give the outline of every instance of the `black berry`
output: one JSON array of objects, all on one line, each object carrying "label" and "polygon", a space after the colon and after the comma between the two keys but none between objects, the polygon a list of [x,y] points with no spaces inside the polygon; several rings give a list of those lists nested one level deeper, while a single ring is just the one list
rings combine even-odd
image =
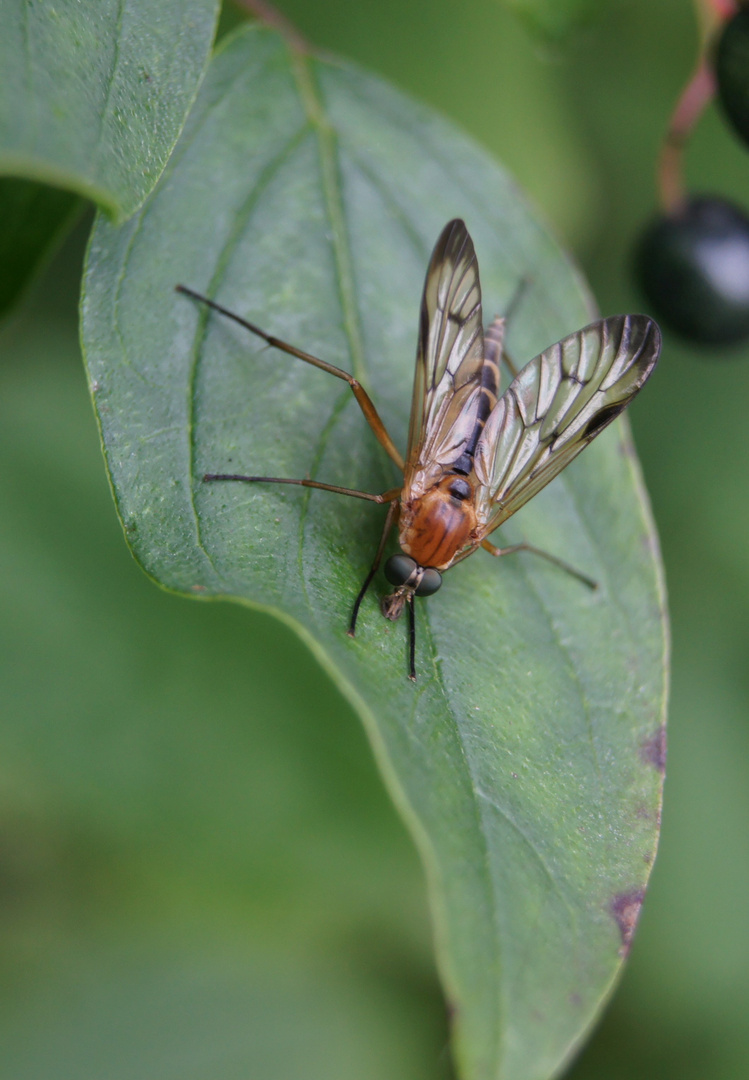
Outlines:
[{"label": "black berry", "polygon": [[740,137],[749,145],[749,8],[743,8],[726,22],[718,41],[715,57],[715,69],[718,91],[718,98],[726,115]]},{"label": "black berry", "polygon": [[741,209],[721,198],[702,196],[693,198],[678,212],[657,217],[646,230],[639,243],[636,253],[636,273],[639,284],[656,315],[670,328],[693,342],[704,344],[737,344],[749,339],[749,219]]}]

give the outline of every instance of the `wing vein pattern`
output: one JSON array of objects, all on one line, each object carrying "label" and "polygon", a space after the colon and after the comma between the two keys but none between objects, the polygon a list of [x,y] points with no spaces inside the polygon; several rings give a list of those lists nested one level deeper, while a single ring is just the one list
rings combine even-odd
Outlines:
[{"label": "wing vein pattern", "polygon": [[[427,272],[421,306],[419,336],[404,485],[411,497],[420,495],[442,476],[446,470],[470,471],[474,449],[484,422],[496,401],[496,381],[485,363],[480,283],[474,246],[463,222],[455,219],[446,226],[435,247]],[[460,468],[462,457],[468,453],[469,467]]]},{"label": "wing vein pattern", "polygon": [[481,539],[505,521],[560,472],[580,452],[622,412],[653,371],[660,349],[660,335],[657,325],[645,315],[619,315],[595,322],[546,349],[521,370],[491,411],[478,440],[474,457],[479,531]]}]

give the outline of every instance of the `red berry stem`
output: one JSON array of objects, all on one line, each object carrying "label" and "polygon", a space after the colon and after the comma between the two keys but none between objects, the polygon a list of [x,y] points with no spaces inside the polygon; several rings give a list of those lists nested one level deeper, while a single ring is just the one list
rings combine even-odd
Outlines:
[{"label": "red berry stem", "polygon": [[717,17],[719,21],[724,21],[735,15],[738,9],[738,4],[732,0],[708,0],[708,5]]},{"label": "red berry stem", "polygon": [[687,203],[683,178],[683,156],[684,148],[692,131],[707,105],[715,95],[715,79],[711,67],[703,57],[683,91],[672,114],[659,157],[657,173],[657,184],[661,209],[667,214],[677,213]]},{"label": "red berry stem", "polygon": [[687,200],[683,178],[683,154],[685,145],[705,108],[715,96],[716,84],[712,64],[711,49],[718,27],[737,13],[739,5],[737,0],[695,0],[701,40],[697,67],[680,95],[672,115],[662,146],[657,168],[657,186],[661,209],[667,214],[678,213],[685,205]]},{"label": "red berry stem", "polygon": [[292,51],[301,54],[308,54],[313,52],[312,48],[288,18],[284,15],[268,0],[233,0],[236,6],[243,9],[266,25],[279,31]]}]

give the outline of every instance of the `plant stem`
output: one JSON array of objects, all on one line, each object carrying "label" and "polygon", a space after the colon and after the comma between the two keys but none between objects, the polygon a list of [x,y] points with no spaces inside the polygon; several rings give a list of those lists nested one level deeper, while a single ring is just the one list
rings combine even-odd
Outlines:
[{"label": "plant stem", "polygon": [[712,47],[719,27],[739,10],[738,0],[694,0],[695,13],[699,28],[700,43],[698,65],[679,98],[672,114],[662,146],[657,169],[657,184],[660,206],[667,215],[677,213],[686,201],[683,173],[683,154],[685,145],[705,108],[715,95],[716,89],[715,78],[712,66]]},{"label": "plant stem", "polygon": [[739,5],[737,0],[694,0],[695,14],[700,31],[700,35],[703,45],[712,39],[715,30],[719,24],[729,19],[737,12]]},{"label": "plant stem", "polygon": [[712,69],[703,55],[697,68],[681,94],[670,120],[658,161],[657,184],[661,208],[667,214],[677,213],[686,201],[683,177],[683,153],[685,144],[706,106],[715,94],[715,81]]},{"label": "plant stem", "polygon": [[265,24],[279,31],[293,51],[302,54],[308,54],[313,51],[311,46],[290,21],[282,13],[266,0],[234,0],[235,5],[247,11]]}]

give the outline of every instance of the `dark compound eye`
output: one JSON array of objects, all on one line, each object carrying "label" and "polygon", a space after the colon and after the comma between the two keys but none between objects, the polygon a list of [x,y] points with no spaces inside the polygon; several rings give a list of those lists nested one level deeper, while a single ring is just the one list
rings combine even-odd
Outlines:
[{"label": "dark compound eye", "polygon": [[428,596],[434,594],[440,587],[442,583],[442,575],[435,569],[427,567],[424,571],[423,576],[419,585],[415,591],[415,595],[420,596]]},{"label": "dark compound eye", "polygon": [[391,585],[398,586],[404,585],[417,569],[417,562],[412,558],[403,554],[396,554],[389,557],[384,568],[384,573],[387,580]]}]

